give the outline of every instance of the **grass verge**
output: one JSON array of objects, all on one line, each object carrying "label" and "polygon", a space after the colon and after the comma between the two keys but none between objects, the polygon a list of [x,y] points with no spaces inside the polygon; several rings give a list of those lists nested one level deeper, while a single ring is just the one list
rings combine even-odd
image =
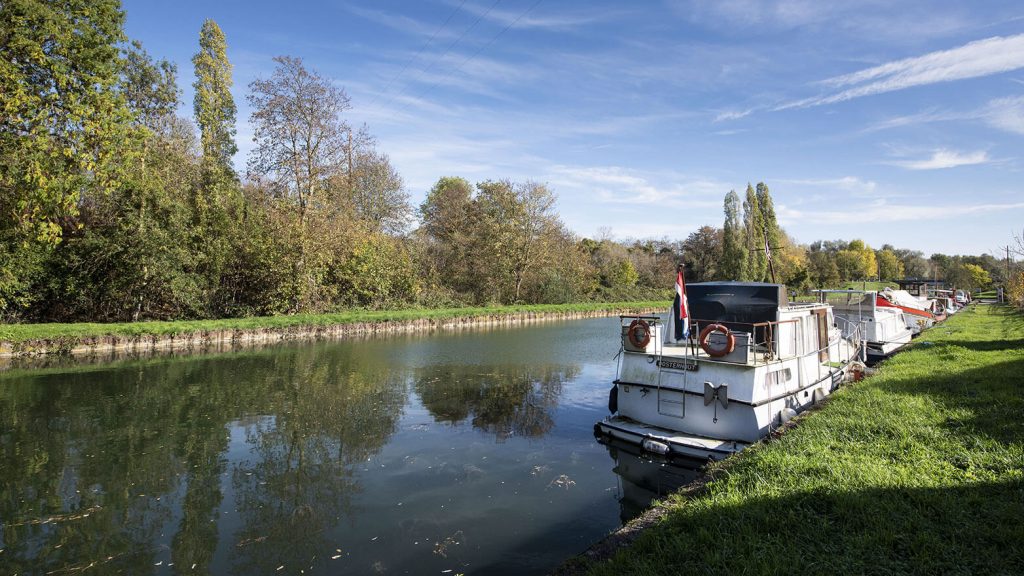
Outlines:
[{"label": "grass verge", "polygon": [[850,574],[1024,574],[1024,318],[1003,306],[973,306],[925,334],[909,349],[884,363],[878,375],[835,394],[821,409],[801,417],[790,431],[711,468],[708,482],[689,495],[680,493],[663,502],[668,514],[633,543],[605,562],[581,566],[576,572],[600,575],[843,573]]},{"label": "grass verge", "polygon": [[38,340],[70,340],[109,336],[135,337],[148,335],[159,336],[179,335],[190,333],[235,330],[266,330],[381,322],[410,322],[420,320],[444,321],[449,319],[530,314],[547,314],[578,313],[659,308],[667,307],[669,303],[662,301],[643,302],[590,303],[437,309],[412,309],[379,311],[357,310],[331,314],[258,317],[214,320],[176,321],[154,321],[127,323],[10,324],[0,325],[0,340],[14,343]]}]

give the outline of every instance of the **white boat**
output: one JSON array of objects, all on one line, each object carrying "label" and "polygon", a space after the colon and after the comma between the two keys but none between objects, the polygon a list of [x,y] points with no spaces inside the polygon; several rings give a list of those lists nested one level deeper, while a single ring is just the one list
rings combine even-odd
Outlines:
[{"label": "white boat", "polygon": [[903,313],[905,322],[913,335],[917,335],[929,328],[933,327],[936,321],[936,316],[933,312],[934,301],[926,298],[922,299],[914,296],[904,290],[895,290],[891,288],[886,288],[879,293],[876,302],[879,307],[899,308]]},{"label": "white boat", "polygon": [[657,316],[622,316],[622,347],[609,403],[612,415],[596,424],[594,433],[640,446],[651,453],[718,460],[742,449],[766,435],[800,411],[828,396],[846,377],[852,364],[862,357],[856,330],[845,336],[837,324],[830,305],[821,303],[789,304],[784,285],[734,282],[710,282],[689,285],[685,292],[688,301],[690,336],[678,342]]},{"label": "white boat", "polygon": [[910,342],[914,333],[900,308],[878,305],[879,297],[877,291],[847,290],[815,290],[820,296],[820,301],[831,305],[844,330],[844,336],[856,332],[865,342],[867,361],[876,362],[889,356]]}]

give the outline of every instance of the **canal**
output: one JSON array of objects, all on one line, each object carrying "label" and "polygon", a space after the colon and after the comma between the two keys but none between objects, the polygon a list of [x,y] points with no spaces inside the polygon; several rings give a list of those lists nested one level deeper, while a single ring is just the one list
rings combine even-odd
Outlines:
[{"label": "canal", "polygon": [[646,462],[595,442],[592,424],[604,417],[619,344],[618,318],[543,323],[517,328],[483,329],[276,346],[232,354],[138,360],[95,366],[80,365],[0,374],[0,574],[102,573],[159,574],[544,574],[640,512],[654,492],[687,481],[693,474]]}]

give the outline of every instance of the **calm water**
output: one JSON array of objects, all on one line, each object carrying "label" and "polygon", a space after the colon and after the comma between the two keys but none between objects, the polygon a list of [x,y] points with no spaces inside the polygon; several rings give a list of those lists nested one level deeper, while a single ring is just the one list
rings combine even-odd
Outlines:
[{"label": "calm water", "polygon": [[168,359],[0,375],[0,574],[91,573],[170,574],[543,574],[638,513],[657,491],[687,481],[693,474],[646,462],[594,441],[592,424],[604,416],[618,348],[618,319],[609,318],[504,329],[286,346],[220,356]]}]

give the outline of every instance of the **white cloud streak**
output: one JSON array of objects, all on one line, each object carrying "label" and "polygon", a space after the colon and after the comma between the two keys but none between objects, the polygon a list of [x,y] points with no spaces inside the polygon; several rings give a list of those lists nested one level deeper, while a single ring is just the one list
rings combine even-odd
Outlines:
[{"label": "white cloud streak", "polygon": [[889,164],[912,170],[933,170],[990,163],[991,162],[986,151],[980,151],[965,153],[944,149],[934,150],[929,158],[914,160],[902,160],[889,162]]},{"label": "white cloud streak", "polygon": [[898,60],[856,72],[827,79],[820,84],[841,90],[831,94],[803,99],[778,106],[775,110],[812,107],[846,101],[862,97],[927,85],[992,75],[1024,68],[1024,34],[1007,37],[994,37],[973,42],[953,49],[933,52],[922,56]]}]

